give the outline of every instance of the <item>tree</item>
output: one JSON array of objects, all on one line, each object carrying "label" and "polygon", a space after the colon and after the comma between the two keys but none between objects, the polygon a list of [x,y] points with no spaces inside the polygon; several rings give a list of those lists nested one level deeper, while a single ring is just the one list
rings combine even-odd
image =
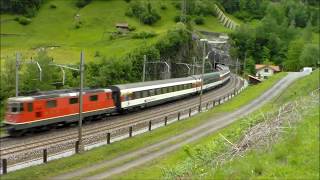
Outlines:
[{"label": "tree", "polygon": [[40,81],[40,75],[39,70],[36,64],[26,64],[26,68],[23,73],[24,74],[21,78],[22,82],[21,87],[22,92],[28,92],[38,90],[42,90],[44,91],[49,90],[56,89],[57,82],[61,82],[61,78],[60,69],[54,66],[50,65],[52,62],[52,58],[47,55],[46,51],[40,51],[37,56],[33,59],[38,62],[42,70],[42,81]]},{"label": "tree", "polygon": [[254,60],[251,56],[246,59],[245,66],[244,70],[246,74],[255,74],[255,62]]},{"label": "tree", "polygon": [[317,65],[320,61],[319,60],[320,55],[319,50],[319,46],[316,44],[307,44],[303,50],[299,58],[300,62],[300,65],[304,67],[317,67]]},{"label": "tree", "polygon": [[304,45],[304,41],[301,39],[297,39],[290,42],[287,55],[287,59],[285,61],[283,65],[284,65],[285,70],[290,71],[297,71],[302,68],[301,67],[299,60],[299,58],[302,52]]}]

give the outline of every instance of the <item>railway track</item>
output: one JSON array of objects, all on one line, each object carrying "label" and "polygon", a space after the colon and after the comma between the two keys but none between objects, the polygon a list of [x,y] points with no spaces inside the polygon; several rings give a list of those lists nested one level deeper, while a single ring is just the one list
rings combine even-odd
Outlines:
[{"label": "railway track", "polygon": [[[108,121],[100,121],[96,122],[89,126],[84,126],[83,131],[83,137],[92,136],[97,133],[101,132],[110,131],[113,129],[129,126],[136,123],[144,121],[151,120],[158,116],[162,116],[165,114],[170,114],[189,107],[199,105],[199,101],[195,101],[195,99],[198,99],[198,96],[193,96],[193,97],[180,100],[176,102],[167,103],[163,105],[153,107],[137,112],[130,114],[115,116],[109,116]],[[46,133],[34,137],[30,137],[19,139],[7,137],[4,137],[0,139],[2,146],[0,150],[0,155],[3,156],[9,156],[9,155],[26,151],[29,151],[33,149],[37,149],[67,141],[74,141],[77,137],[77,128],[66,128],[56,133]],[[212,101],[213,98],[218,99],[233,91],[235,87],[239,88],[242,84],[239,79],[232,76],[229,82],[223,86],[215,90],[207,92],[203,96],[203,104],[207,103],[208,101]]]}]

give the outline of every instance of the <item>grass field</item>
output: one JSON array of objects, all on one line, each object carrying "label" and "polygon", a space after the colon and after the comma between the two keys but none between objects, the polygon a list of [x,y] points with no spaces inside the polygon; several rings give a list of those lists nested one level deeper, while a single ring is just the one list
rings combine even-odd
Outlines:
[{"label": "grass field", "polygon": [[[120,57],[127,53],[132,51],[143,44],[156,42],[168,29],[175,25],[173,18],[181,13],[173,6],[172,1],[151,1],[154,8],[158,11],[161,16],[161,20],[151,26],[144,25],[135,18],[131,18],[124,15],[129,4],[122,0],[94,1],[80,10],[75,7],[75,0],[62,1],[60,0],[48,0],[41,8],[36,17],[32,18],[31,24],[24,26],[13,20],[17,16],[9,15],[1,15],[1,34],[10,34],[12,35],[1,36],[1,58],[11,56],[17,51],[21,52],[26,59],[37,54],[37,48],[44,47],[49,47],[48,52],[58,63],[75,62],[79,62],[80,50],[85,50],[86,60],[93,60],[95,52],[99,52],[102,56],[111,57]],[[109,39],[112,32],[116,31],[115,23],[127,22],[130,25],[136,27],[136,32],[143,31],[152,31],[159,35],[146,41],[139,39],[133,39],[128,36],[112,40]],[[206,23],[202,26],[196,26],[196,29],[207,30],[221,32],[228,32],[228,30],[218,23],[215,17],[206,17]],[[80,14],[80,19],[83,23],[82,27],[78,29],[75,28],[75,15]],[[166,5],[167,9],[163,11],[160,7],[161,4]],[[54,4],[58,7],[55,9],[50,8],[50,4]]]},{"label": "grass field", "polygon": [[[256,86],[249,87],[235,98],[228,102],[206,113],[202,113],[192,118],[179,122],[170,125],[165,128],[160,128],[155,130],[150,133],[146,133],[138,136],[105,146],[86,152],[80,156],[78,155],[50,162],[46,165],[36,166],[10,173],[2,177],[4,179],[42,179],[46,177],[50,177],[82,167],[86,167],[91,165],[126,153],[134,150],[160,141],[176,134],[181,133],[198,125],[214,117],[238,108],[254,99],[269,88],[287,74],[285,73],[281,73]],[[160,169],[152,169],[154,176],[150,177],[159,177],[161,173]],[[139,173],[139,177],[143,175]],[[178,160],[179,156],[175,158]]]}]

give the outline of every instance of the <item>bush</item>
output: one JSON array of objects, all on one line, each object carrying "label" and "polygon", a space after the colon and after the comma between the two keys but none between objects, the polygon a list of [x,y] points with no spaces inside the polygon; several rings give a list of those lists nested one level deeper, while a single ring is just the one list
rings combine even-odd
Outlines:
[{"label": "bush", "polygon": [[78,29],[82,27],[83,23],[82,21],[77,21],[74,26],[75,26],[75,29]]},{"label": "bush", "polygon": [[139,18],[140,21],[145,24],[151,25],[153,24],[160,19],[161,19],[160,15],[154,10],[153,11],[151,3],[147,3],[146,6],[140,1],[135,1],[131,3],[130,2],[130,6],[128,10],[126,11],[125,15],[129,17],[134,17]]},{"label": "bush", "polygon": [[[181,18],[181,17],[182,16],[178,15],[174,17],[174,21],[176,22],[180,22]],[[188,14],[185,18],[187,23],[188,22],[189,22],[191,18]]]},{"label": "bush", "polygon": [[100,57],[101,56],[99,51],[95,51],[94,57]]},{"label": "bush", "polygon": [[156,13],[146,13],[142,15],[142,19],[141,17],[143,23],[146,24],[151,25],[158,21],[160,18],[160,16]]},{"label": "bush", "polygon": [[194,19],[195,24],[200,25],[204,24],[204,18],[199,16]]},{"label": "bush", "polygon": [[166,10],[167,8],[167,6],[163,4],[159,7],[163,10]]},{"label": "bush", "polygon": [[124,0],[125,2],[130,3],[131,0]]},{"label": "bush", "polygon": [[135,33],[133,34],[132,38],[137,39],[142,39],[151,38],[156,36],[156,33],[152,32],[148,32],[142,31],[143,32]]},{"label": "bush", "polygon": [[82,8],[89,4],[92,0],[79,0],[76,2],[76,6],[79,8]]},{"label": "bush", "polygon": [[131,25],[130,24],[128,28],[130,32],[131,31],[135,31],[136,29],[136,27]]},{"label": "bush", "polygon": [[26,25],[30,24],[32,20],[29,18],[23,17],[17,18],[20,20],[18,20],[21,25]]},{"label": "bush", "polygon": [[50,8],[52,9],[56,9],[58,7],[54,4],[50,4]]}]

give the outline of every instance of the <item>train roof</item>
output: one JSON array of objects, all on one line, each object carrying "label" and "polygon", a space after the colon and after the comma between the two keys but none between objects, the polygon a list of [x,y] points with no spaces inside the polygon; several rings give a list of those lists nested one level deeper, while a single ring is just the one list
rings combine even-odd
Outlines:
[{"label": "train roof", "polygon": [[110,86],[111,88],[116,87],[120,89],[121,90],[126,89],[130,89],[144,87],[157,85],[173,83],[188,81],[195,80],[198,78],[194,76],[188,76],[190,77],[181,78],[169,79],[161,80],[151,81],[141,82],[125,84],[121,84]]},{"label": "train roof", "polygon": [[[31,101],[35,99],[44,99],[60,97],[73,96],[78,96],[79,94],[79,89],[64,89],[62,90],[44,91],[37,92],[33,93],[30,95],[14,97],[9,98],[8,100],[11,101],[23,102],[27,101]],[[84,88],[83,92],[84,94],[88,93],[105,92],[111,92],[111,89],[105,88],[107,89],[101,89],[103,88],[97,89]]]}]

